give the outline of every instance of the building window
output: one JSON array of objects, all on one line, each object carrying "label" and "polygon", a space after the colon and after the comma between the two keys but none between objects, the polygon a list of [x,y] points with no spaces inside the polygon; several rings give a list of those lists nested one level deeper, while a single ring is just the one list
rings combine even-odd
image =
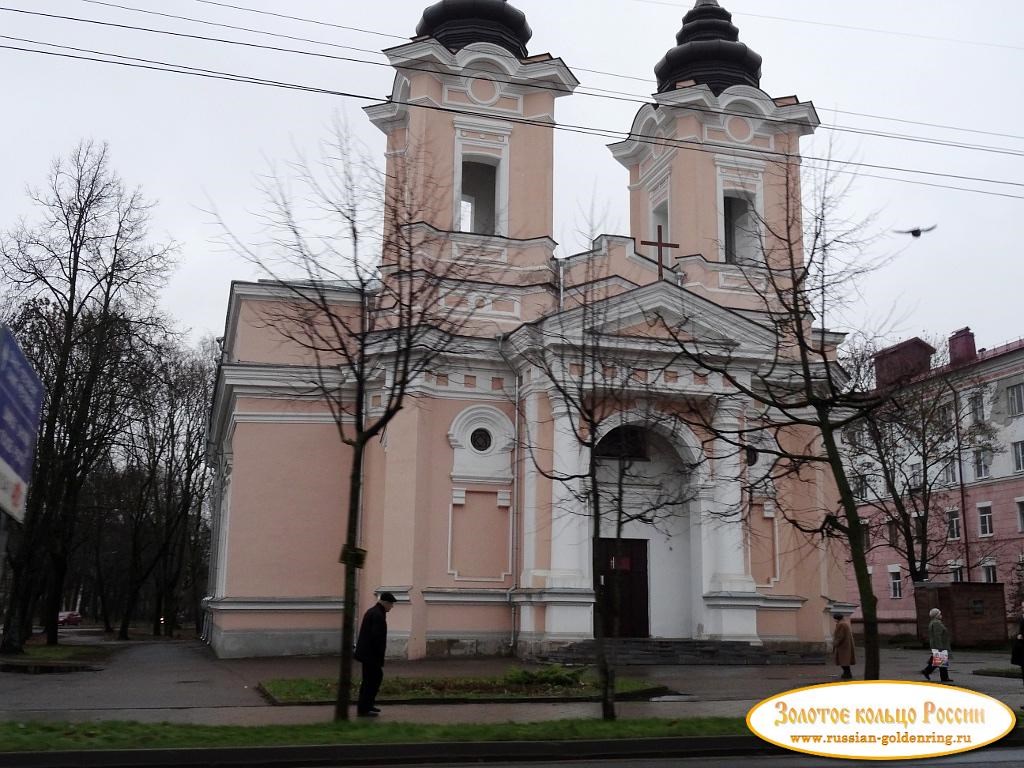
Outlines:
[{"label": "building window", "polygon": [[470,443],[475,450],[481,453],[487,452],[491,446],[493,441],[490,431],[484,428],[476,428],[471,434],[470,439]]},{"label": "building window", "polygon": [[948,526],[947,529],[947,538],[953,540],[960,539],[961,533],[960,511],[957,509],[951,509],[947,511]]},{"label": "building window", "polygon": [[898,546],[899,536],[898,526],[896,521],[889,521],[887,524],[888,540],[889,546],[896,548]]},{"label": "building window", "polygon": [[992,536],[994,532],[993,530],[992,509],[991,504],[978,506],[979,528],[979,536]]},{"label": "building window", "polygon": [[941,482],[947,485],[951,485],[957,483],[957,465],[955,460],[951,459],[943,465],[941,472]]},{"label": "building window", "polygon": [[922,463],[914,463],[910,465],[909,482],[909,490],[920,490],[923,484],[923,480]]},{"label": "building window", "polygon": [[988,561],[981,564],[982,580],[986,583],[997,583],[997,568],[995,562]]},{"label": "building window", "polygon": [[970,410],[973,424],[980,424],[984,422],[984,398],[982,393],[975,393],[970,396]]},{"label": "building window", "polygon": [[947,403],[940,406],[937,412],[938,422],[941,427],[948,430],[954,426],[953,413],[953,406]]},{"label": "building window", "polygon": [[[669,229],[668,204],[666,200],[653,208],[651,220],[651,229],[649,237],[647,239],[651,241],[656,241],[658,236],[658,226],[662,229],[661,234],[662,242],[670,242]],[[658,248],[655,246],[650,246],[652,258],[658,260]],[[667,262],[664,266],[668,266]]]},{"label": "building window", "polygon": [[925,541],[927,535],[926,518],[923,516],[919,516],[915,518],[915,536],[918,541]]},{"label": "building window", "polygon": [[1019,441],[1017,442],[1013,442],[1011,447],[1014,461],[1014,469],[1016,472],[1020,472],[1024,471],[1024,441]]},{"label": "building window", "polygon": [[464,160],[462,164],[462,192],[460,216],[460,230],[477,234],[492,235],[496,234],[497,167],[488,163]]},{"label": "building window", "polygon": [[894,599],[898,599],[902,598],[902,577],[897,565],[895,570],[889,570],[890,586],[890,598]]},{"label": "building window", "polygon": [[955,583],[962,583],[964,580],[963,566],[959,563],[955,563],[950,565],[951,580]]},{"label": "building window", "polygon": [[644,427],[631,426],[627,425],[615,428],[604,437],[595,448],[596,456],[602,459],[616,459],[626,461],[648,461],[648,455],[646,433]]},{"label": "building window", "polygon": [[753,203],[750,199],[737,192],[728,192],[723,199],[724,231],[724,243],[725,259],[727,263],[749,263],[757,260],[759,241]]},{"label": "building window", "polygon": [[852,486],[852,492],[855,498],[859,500],[864,500],[867,496],[868,483],[867,479],[864,475],[858,474],[853,477]]},{"label": "building window", "polygon": [[1014,416],[1024,414],[1024,384],[1018,384],[1009,387],[1007,391],[1008,399],[1009,415]]},{"label": "building window", "polygon": [[1018,525],[1019,531],[1024,532],[1024,500],[1018,500],[1016,501],[1018,516]]},{"label": "building window", "polygon": [[862,546],[865,551],[869,550],[871,545],[870,526],[870,521],[863,519],[861,520]]},{"label": "building window", "polygon": [[973,452],[973,459],[975,479],[984,479],[990,477],[990,472],[991,452],[984,449],[978,449]]}]

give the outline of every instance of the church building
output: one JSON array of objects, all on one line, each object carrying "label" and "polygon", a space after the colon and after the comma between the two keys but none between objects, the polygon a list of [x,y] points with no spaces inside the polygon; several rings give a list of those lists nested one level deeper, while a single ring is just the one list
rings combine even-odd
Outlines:
[{"label": "church building", "polygon": [[[414,395],[366,451],[358,544],[367,554],[357,582],[360,614],[386,589],[399,599],[389,618],[389,654],[405,658],[465,654],[536,654],[595,637],[595,605],[606,577],[618,578],[620,637],[744,642],[755,645],[828,643],[834,609],[849,614],[842,552],[801,535],[776,511],[781,504],[814,517],[838,498],[824,472],[815,483],[782,481],[770,496],[756,494],[743,453],[682,417],[668,429],[650,406],[678,414],[700,411],[726,426],[743,422],[742,408],[715,408],[730,386],[722,377],[669,354],[653,359],[644,318],[686,315],[681,328],[693,343],[731,349],[734,361],[753,370],[777,357],[777,340],[757,316],[764,300],[749,277],[769,252],[759,222],[799,227],[799,185],[779,178],[774,158],[799,159],[799,141],[819,124],[813,105],[791,96],[774,98],[760,89],[761,57],[739,40],[731,15],[714,0],[697,0],[665,56],[656,64],[657,92],[637,113],[627,138],[609,149],[628,174],[629,235],[600,235],[587,252],[556,258],[553,231],[553,150],[557,100],[571,97],[579,83],[561,58],[527,51],[531,30],[523,13],[503,0],[442,0],[425,9],[411,41],[384,51],[396,73],[391,98],[364,111],[386,137],[388,170],[417,147],[417,180],[444,192],[413,226],[431,234],[442,260],[474,259],[479,272],[459,300],[473,314],[466,354],[448,354],[411,384]],[[265,320],[267,307],[280,306],[288,286],[264,281],[232,283],[209,435],[209,460],[216,470],[206,637],[219,657],[339,652],[350,451],[341,441],[329,407],[300,392],[309,368]],[[596,538],[579,479],[590,458],[580,441],[580,419],[538,362],[572,358],[565,329],[614,339],[622,359],[632,360],[616,412],[599,427],[598,455],[636,458],[635,499],[655,489],[678,500],[658,521],[631,514],[619,531],[622,547],[605,556],[606,531]],[[353,289],[341,281],[328,288],[341,304],[361,305]],[[380,272],[387,281],[389,257],[385,243]],[[566,376],[583,374],[575,362],[565,364]]]}]

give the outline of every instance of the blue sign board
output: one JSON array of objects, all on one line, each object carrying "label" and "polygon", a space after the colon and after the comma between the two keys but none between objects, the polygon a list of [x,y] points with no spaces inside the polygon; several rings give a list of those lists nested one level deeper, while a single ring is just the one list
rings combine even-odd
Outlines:
[{"label": "blue sign board", "polygon": [[10,329],[4,325],[0,330],[0,507],[18,520],[23,520],[25,499],[32,471],[40,416],[44,392],[40,379],[24,355]]}]

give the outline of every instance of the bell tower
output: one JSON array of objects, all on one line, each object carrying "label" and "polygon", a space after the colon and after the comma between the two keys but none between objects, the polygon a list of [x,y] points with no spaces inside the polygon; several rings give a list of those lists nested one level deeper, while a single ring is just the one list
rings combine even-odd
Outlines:
[{"label": "bell tower", "polygon": [[743,295],[750,282],[741,269],[770,263],[779,235],[789,232],[788,243],[800,243],[799,137],[813,133],[819,122],[813,105],[791,96],[775,99],[760,89],[762,58],[740,40],[730,13],[714,0],[699,0],[683,19],[676,43],[655,66],[658,87],[652,103],[639,109],[627,140],[610,146],[613,156],[629,170],[631,235],[638,241],[653,241],[660,224],[665,238],[679,244],[674,265],[683,284],[724,306],[745,307]]},{"label": "bell tower", "polygon": [[411,42],[384,51],[396,72],[392,96],[385,102],[365,109],[371,121],[387,135],[388,183],[400,186],[403,197],[417,200],[411,220],[442,234],[453,259],[471,249],[505,263],[507,267],[546,268],[553,251],[553,128],[555,99],[571,94],[579,83],[561,60],[546,54],[530,56],[526,46],[532,33],[523,13],[504,0],[443,0],[425,9]]}]

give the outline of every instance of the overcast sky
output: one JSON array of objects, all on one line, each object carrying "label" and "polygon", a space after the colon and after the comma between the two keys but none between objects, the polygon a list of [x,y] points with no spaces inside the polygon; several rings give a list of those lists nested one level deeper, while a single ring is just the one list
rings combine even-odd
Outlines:
[{"label": "overcast sky", "polygon": [[[896,260],[872,278],[850,323],[902,338],[917,334],[942,335],[969,324],[983,348],[1024,336],[1020,294],[1023,272],[1019,227],[1024,218],[1024,128],[1021,124],[1024,62],[1024,3],[1014,0],[968,3],[945,0],[856,0],[723,0],[744,41],[764,57],[762,88],[773,96],[795,95],[816,105],[824,127],[803,145],[804,156],[824,157],[831,138],[834,157],[862,164],[845,212],[853,219],[875,212],[878,231],[939,225],[919,239],[894,234],[876,244],[875,254],[898,253]],[[382,158],[383,138],[361,113],[368,100],[221,81],[0,48],[4,87],[0,140],[0,229],[30,213],[24,187],[43,182],[51,160],[86,137],[109,142],[113,166],[157,203],[151,235],[181,244],[181,263],[165,293],[164,305],[194,337],[222,334],[229,282],[259,277],[252,267],[215,244],[217,229],[205,211],[212,203],[242,237],[256,236],[253,212],[261,207],[255,177],[271,163],[315,147],[337,113]],[[197,0],[7,0],[8,8],[317,52],[345,60],[266,50],[0,10],[0,45],[41,49],[47,43],[383,98],[390,92],[393,74],[378,52],[411,36],[427,1],[225,0],[224,4]],[[672,45],[689,3],[642,0],[515,0],[535,32],[528,51],[561,56],[583,87],[617,92],[617,98],[579,94],[558,101],[558,122],[626,132],[642,98],[654,91],[653,66]],[[613,140],[557,131],[555,237],[563,254],[583,249],[575,230],[592,196],[609,232],[629,234],[625,172],[604,146]],[[291,20],[253,10],[307,18],[318,23]]]}]

